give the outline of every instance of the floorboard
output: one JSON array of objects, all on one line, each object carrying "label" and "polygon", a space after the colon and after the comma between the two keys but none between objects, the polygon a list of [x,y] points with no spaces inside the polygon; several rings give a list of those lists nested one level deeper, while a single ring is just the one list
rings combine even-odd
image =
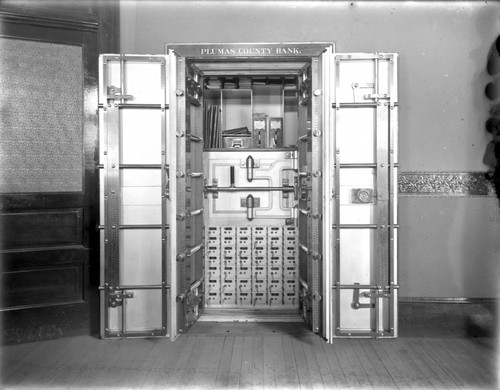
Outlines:
[{"label": "floorboard", "polygon": [[276,371],[277,365],[275,364],[277,359],[276,350],[278,347],[276,340],[279,340],[279,336],[263,336],[263,387],[267,389],[272,389],[276,388]]},{"label": "floorboard", "polygon": [[151,353],[145,361],[144,366],[147,367],[147,372],[142,385],[143,388],[156,389],[164,387],[166,381],[173,371],[184,350],[188,341],[188,337],[182,337],[174,342],[167,339],[160,339],[154,340]]},{"label": "floorboard", "polygon": [[240,382],[242,362],[244,345],[244,336],[235,336],[235,338],[231,358],[231,363],[228,376],[227,389],[235,389],[239,387]]},{"label": "floorboard", "polygon": [[254,336],[245,336],[243,342],[243,349],[242,354],[241,369],[239,385],[240,388],[251,388],[253,384],[253,380],[252,376],[253,370],[253,350]]},{"label": "floorboard", "polygon": [[[2,367],[1,389],[125,389],[132,388],[181,390],[206,389],[374,389],[498,389],[497,367],[498,363],[497,339],[491,338],[439,337],[406,337],[395,339],[334,339],[330,345],[320,337],[290,324],[205,324],[199,329],[180,336],[176,341],[158,338],[101,340],[90,336],[78,336],[48,341],[1,347]],[[207,334],[202,333],[202,329],[209,330]]]},{"label": "floorboard", "polygon": [[293,349],[292,340],[292,336],[282,336],[282,342],[284,357],[285,372],[286,376],[285,377],[284,387],[287,389],[296,389],[300,388],[298,373],[294,354]]},{"label": "floorboard", "polygon": [[412,339],[409,343],[409,348],[411,348],[409,355],[418,368],[421,370],[429,381],[435,388],[444,389],[456,388],[457,385],[446,371],[439,365],[439,361],[434,360],[434,358],[425,347],[423,347],[420,339]]},{"label": "floorboard", "polygon": [[218,369],[216,373],[217,374],[216,378],[215,389],[224,389],[228,388],[229,382],[229,377],[231,366],[232,357],[234,348],[235,338],[234,336],[226,336],[224,339],[224,343],[223,345]]}]

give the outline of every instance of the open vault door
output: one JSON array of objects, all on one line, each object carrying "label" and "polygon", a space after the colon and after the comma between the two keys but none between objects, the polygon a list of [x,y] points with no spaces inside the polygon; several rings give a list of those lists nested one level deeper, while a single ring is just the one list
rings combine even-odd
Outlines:
[{"label": "open vault door", "polygon": [[330,233],[332,261],[325,265],[325,308],[329,331],[327,338],[344,337],[397,337],[397,172],[397,113],[398,105],[397,82],[397,55],[388,53],[368,54],[335,54],[330,66],[330,92],[332,104],[325,107],[325,126],[334,130],[325,142],[329,144],[331,173],[330,179],[332,191],[330,195],[332,226]]},{"label": "open vault door", "polygon": [[[179,58],[172,54],[170,56],[112,55],[100,55],[99,127],[101,259],[101,336],[107,338],[118,337],[165,336],[174,337],[197,318],[198,287],[201,282],[201,257],[203,223],[197,216],[202,212],[193,201],[195,197],[202,199],[201,173],[194,172],[201,164],[201,139],[192,133],[191,127],[201,128],[196,104],[190,104],[184,91],[188,78]],[[169,99],[172,103],[169,111]]]},{"label": "open vault door", "polygon": [[167,88],[167,59],[163,56],[100,55],[99,104],[100,217],[101,233],[101,336],[105,338],[139,336],[167,336],[170,322],[168,310],[169,288],[166,258],[167,215],[168,167],[166,158]]}]

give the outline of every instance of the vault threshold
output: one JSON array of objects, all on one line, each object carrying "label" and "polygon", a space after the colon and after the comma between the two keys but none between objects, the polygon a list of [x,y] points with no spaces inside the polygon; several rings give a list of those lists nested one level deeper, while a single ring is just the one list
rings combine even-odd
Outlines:
[{"label": "vault threshold", "polygon": [[300,316],[296,310],[257,310],[235,309],[206,309],[200,316],[198,321],[205,322],[303,322],[304,320]]}]

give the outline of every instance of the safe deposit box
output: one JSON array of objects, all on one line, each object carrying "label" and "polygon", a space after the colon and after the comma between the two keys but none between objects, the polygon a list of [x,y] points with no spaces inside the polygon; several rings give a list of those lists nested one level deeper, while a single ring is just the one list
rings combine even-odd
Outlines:
[{"label": "safe deposit box", "polygon": [[397,55],[392,53],[336,53],[331,43],[246,44],[166,44],[166,55],[100,55],[99,108],[100,133],[99,144],[101,255],[101,336],[106,338],[125,337],[167,336],[174,339],[197,321],[216,314],[229,322],[243,313],[247,319],[264,320],[283,315],[305,321],[311,330],[330,341],[337,337],[397,337],[397,270],[397,111]]}]

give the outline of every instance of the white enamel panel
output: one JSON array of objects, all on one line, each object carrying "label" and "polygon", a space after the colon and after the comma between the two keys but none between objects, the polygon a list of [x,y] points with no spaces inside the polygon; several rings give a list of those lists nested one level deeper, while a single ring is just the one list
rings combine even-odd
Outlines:
[{"label": "white enamel panel", "polygon": [[[343,331],[351,330],[364,331],[370,331],[371,327],[371,310],[367,308],[353,309],[351,305],[353,301],[353,290],[347,289],[345,290],[341,290],[340,295],[340,326]],[[370,298],[359,297],[359,304],[366,304],[370,303]],[[366,291],[365,289],[360,291]]]},{"label": "white enamel panel", "polygon": [[341,163],[373,163],[375,160],[375,153],[376,147],[375,138],[376,112],[374,108],[368,107],[356,108],[344,108],[337,114],[339,119],[337,130],[337,147],[340,151],[339,158]]},{"label": "white enamel panel", "polygon": [[373,263],[375,254],[374,241],[375,237],[373,229],[341,229],[340,234],[340,284],[352,284],[356,283],[365,284],[370,284],[372,281],[371,273],[374,266]]},{"label": "white enamel panel", "polygon": [[125,326],[127,332],[142,332],[150,330],[157,330],[162,328],[162,298],[160,290],[127,290],[127,292],[131,292],[134,294],[133,298],[127,299],[125,301]]},{"label": "white enamel panel", "polygon": [[361,60],[341,61],[339,65],[339,81],[337,97],[337,102],[348,103],[354,102],[358,103],[367,101],[366,96],[368,94],[373,94],[375,90],[374,88],[375,62],[371,59]]},{"label": "white enamel panel", "polygon": [[132,99],[127,101],[127,103],[138,104],[159,104],[163,102],[162,79],[162,67],[159,62],[146,62],[130,61],[131,60],[125,62],[125,72],[124,76],[125,88],[125,93],[128,95],[132,95]]},{"label": "white enamel panel", "polygon": [[121,126],[120,155],[122,164],[160,164],[162,155],[161,136],[161,111],[157,110],[141,109],[142,110],[132,109],[121,109]]},{"label": "white enamel panel", "polygon": [[160,229],[140,229],[134,230],[130,229],[120,230],[120,285],[142,285],[161,284],[162,280],[161,263],[161,256],[162,242]]},{"label": "white enamel panel", "polygon": [[161,190],[161,171],[150,169],[129,169],[121,171],[121,183],[122,187],[121,194],[121,203],[120,224],[161,224],[162,215],[161,210],[162,191]]}]

